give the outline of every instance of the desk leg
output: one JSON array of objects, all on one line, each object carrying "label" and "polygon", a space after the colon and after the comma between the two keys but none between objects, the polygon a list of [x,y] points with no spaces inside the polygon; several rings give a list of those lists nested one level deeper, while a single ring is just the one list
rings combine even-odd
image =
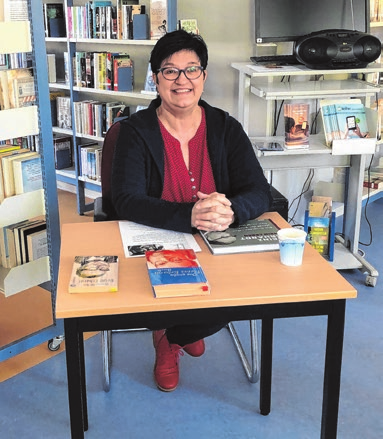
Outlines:
[{"label": "desk leg", "polygon": [[262,319],[261,340],[261,360],[260,383],[260,413],[267,416],[270,412],[271,404],[271,393],[272,371],[272,356],[273,334],[273,318]]},{"label": "desk leg", "polygon": [[73,319],[64,319],[67,370],[68,388],[69,411],[70,417],[72,439],[84,439],[84,433],[88,428],[87,408],[86,391],[85,374],[84,351],[83,334],[78,331],[77,320]]},{"label": "desk leg", "polygon": [[332,312],[328,314],[327,337],[323,397],[321,433],[321,439],[336,439],[337,435],[337,430],[340,390],[341,372],[343,344],[345,315],[345,300],[338,300],[333,302]]}]

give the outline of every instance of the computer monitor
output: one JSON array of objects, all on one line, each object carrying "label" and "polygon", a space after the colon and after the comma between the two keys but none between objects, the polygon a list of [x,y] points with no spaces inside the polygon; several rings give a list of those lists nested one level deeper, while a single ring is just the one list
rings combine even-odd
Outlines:
[{"label": "computer monitor", "polygon": [[329,29],[340,29],[355,30],[367,33],[369,32],[370,13],[370,4],[369,0],[255,0],[255,31],[256,43],[279,42],[293,42],[298,40],[302,36],[318,31]]}]

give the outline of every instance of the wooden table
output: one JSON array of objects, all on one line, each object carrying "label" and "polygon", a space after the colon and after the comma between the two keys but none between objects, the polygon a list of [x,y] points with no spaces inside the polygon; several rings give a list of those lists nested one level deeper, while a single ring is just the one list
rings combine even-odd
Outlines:
[{"label": "wooden table", "polygon": [[[83,337],[83,332],[116,329],[125,329],[147,327],[164,327],[192,322],[197,318],[206,319],[217,313],[228,321],[259,319],[262,321],[260,394],[260,412],[264,415],[269,414],[271,403],[271,386],[273,318],[328,315],[326,354],[324,378],[321,439],[336,438],[337,428],[346,298],[356,298],[356,291],[331,265],[306,243],[302,267],[287,267],[280,264],[278,252],[212,256],[198,235],[197,239],[202,249],[198,257],[211,286],[211,295],[205,296],[158,299],[153,298],[144,258],[125,258],[117,222],[63,224],[56,306],[56,317],[64,319],[66,347],[69,404],[72,439],[83,438],[88,426]],[[119,289],[117,293],[101,293],[69,294],[67,289],[74,255],[100,255],[118,255],[120,259]],[[276,213],[267,213],[264,217],[270,217],[283,228],[288,224]]]}]

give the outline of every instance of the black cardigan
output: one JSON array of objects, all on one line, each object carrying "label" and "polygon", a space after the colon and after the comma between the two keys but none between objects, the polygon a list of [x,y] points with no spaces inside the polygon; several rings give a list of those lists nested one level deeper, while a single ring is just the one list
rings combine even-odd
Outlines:
[{"label": "black cardigan", "polygon": [[[154,99],[148,109],[137,112],[121,123],[120,134],[116,146],[113,163],[111,183],[112,202],[119,218],[155,227],[190,233],[194,231],[191,226],[191,212],[194,203],[180,203],[161,200],[164,178],[164,146],[155,109],[160,105],[160,99]],[[222,110],[209,105],[201,100],[200,104],[205,109],[207,130],[207,143],[217,192],[222,193],[231,201],[236,220],[233,225],[237,225],[257,216],[268,210],[271,202],[270,188],[252,148],[251,143],[239,122]]]}]

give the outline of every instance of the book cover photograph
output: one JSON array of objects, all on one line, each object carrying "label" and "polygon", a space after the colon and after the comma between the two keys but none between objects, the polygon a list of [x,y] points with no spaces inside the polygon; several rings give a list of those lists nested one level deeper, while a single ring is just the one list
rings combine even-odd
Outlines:
[{"label": "book cover photograph", "polygon": [[210,288],[203,270],[193,249],[177,249],[175,250],[166,250],[146,251],[145,256],[150,280],[155,298],[166,297],[175,297],[199,295],[206,295],[210,294]]},{"label": "book cover photograph", "polygon": [[278,227],[271,219],[253,219],[238,227],[226,229],[225,231],[209,232],[200,232],[210,251],[214,254],[228,254],[252,252],[273,251],[279,250],[279,244],[277,235]]},{"label": "book cover photograph", "polygon": [[295,104],[284,104],[285,137],[285,146],[287,149],[298,148],[307,148],[309,145],[309,104],[293,103]]},{"label": "book cover photograph", "polygon": [[70,293],[83,293],[87,292],[91,293],[98,292],[118,292],[118,256],[75,256],[70,281],[68,289]]}]

